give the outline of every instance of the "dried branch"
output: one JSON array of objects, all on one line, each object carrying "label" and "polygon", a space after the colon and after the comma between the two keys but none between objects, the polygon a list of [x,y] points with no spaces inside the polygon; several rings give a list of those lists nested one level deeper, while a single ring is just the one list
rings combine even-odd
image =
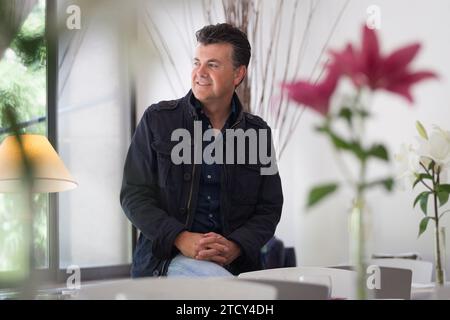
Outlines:
[{"label": "dried branch", "polygon": [[162,49],[157,45],[156,40],[153,35],[147,23],[144,23],[147,32],[153,44],[157,48],[159,59],[160,57],[162,67],[170,85],[174,93],[176,93],[175,87],[171,77],[166,66],[165,60],[162,54],[163,52],[166,54],[171,65],[175,70],[176,75],[180,86],[183,87],[180,75],[166,44],[163,39],[158,28],[156,28],[155,24],[152,19],[147,8],[145,11],[148,19],[153,26],[153,30],[155,30],[157,34],[162,45]]}]

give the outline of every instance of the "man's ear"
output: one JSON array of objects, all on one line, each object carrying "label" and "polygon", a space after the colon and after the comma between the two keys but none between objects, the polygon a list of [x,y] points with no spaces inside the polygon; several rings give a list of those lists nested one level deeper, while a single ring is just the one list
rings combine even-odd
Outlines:
[{"label": "man's ear", "polygon": [[234,83],[235,87],[239,86],[239,85],[243,80],[246,75],[247,71],[247,68],[243,65],[242,65],[236,69],[235,72]]}]

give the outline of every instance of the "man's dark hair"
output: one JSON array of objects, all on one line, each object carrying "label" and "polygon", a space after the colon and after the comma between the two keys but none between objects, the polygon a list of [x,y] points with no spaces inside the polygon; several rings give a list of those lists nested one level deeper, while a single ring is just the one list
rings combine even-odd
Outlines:
[{"label": "man's dark hair", "polygon": [[248,67],[251,55],[251,47],[246,34],[237,28],[227,23],[223,23],[219,24],[206,26],[196,32],[197,42],[204,45],[220,43],[228,43],[232,45],[233,49],[233,64],[235,68],[244,65]]}]

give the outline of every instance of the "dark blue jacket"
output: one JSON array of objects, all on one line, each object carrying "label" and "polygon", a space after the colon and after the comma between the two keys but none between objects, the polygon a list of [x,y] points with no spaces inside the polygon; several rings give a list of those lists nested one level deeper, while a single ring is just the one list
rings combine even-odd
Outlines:
[{"label": "dark blue jacket", "polygon": [[[169,262],[179,252],[173,243],[179,232],[190,229],[195,211],[199,182],[201,164],[173,164],[170,156],[172,147],[179,143],[171,140],[171,134],[175,129],[186,128],[194,138],[194,121],[198,120],[195,108],[195,98],[190,91],[183,99],[169,101],[163,101],[147,108],[135,132],[126,158],[120,199],[123,210],[134,226],[141,231],[134,256],[131,273],[133,277],[166,275]],[[223,164],[222,169],[220,208],[224,236],[241,246],[242,255],[225,268],[235,275],[243,272],[261,269],[260,249],[273,235],[281,215],[283,198],[279,174],[260,175],[260,164]],[[269,129],[268,125],[260,118],[242,111],[242,106],[236,96],[238,111],[236,122],[232,125],[232,129]]]}]

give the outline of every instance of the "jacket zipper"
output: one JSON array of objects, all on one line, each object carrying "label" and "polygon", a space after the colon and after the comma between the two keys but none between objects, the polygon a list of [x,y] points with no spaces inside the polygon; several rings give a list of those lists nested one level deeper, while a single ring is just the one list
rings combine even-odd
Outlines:
[{"label": "jacket zipper", "polygon": [[[222,218],[223,232],[225,236],[227,235],[228,227],[226,223],[225,215],[227,208],[224,208],[222,211]],[[227,172],[226,163],[224,163],[224,170],[225,176],[224,174],[225,179],[224,184],[225,187],[228,187],[228,179]],[[240,120],[236,122],[229,128],[232,129],[238,125],[242,120]],[[226,192],[223,193],[226,194]]]},{"label": "jacket zipper", "polygon": [[189,220],[191,208],[191,203],[193,191],[195,171],[195,166],[196,168],[195,162],[194,162],[192,170],[191,179],[191,184],[190,188],[188,201],[187,206],[187,214],[186,223],[186,227],[189,227]]},{"label": "jacket zipper", "polygon": [[242,120],[240,120],[238,121],[231,126],[230,129],[232,129],[239,124]]},{"label": "jacket zipper", "polygon": [[[195,162],[193,165],[191,177],[191,182],[188,200],[187,205],[187,211],[186,224],[185,222],[186,227],[189,227],[189,222],[191,214],[191,206],[193,190],[195,175]],[[229,128],[232,129],[236,126],[242,121],[240,120],[238,121]],[[225,174],[225,179],[227,179],[226,175]]]},{"label": "jacket zipper", "polygon": [[[193,160],[191,175],[191,182],[188,200],[187,205],[187,214],[185,226],[188,228],[189,228],[189,223],[191,212],[191,206],[193,191],[194,184],[195,178],[195,168],[196,166],[195,161],[194,162]],[[194,115],[194,121],[198,121],[198,117]],[[194,155],[194,160],[195,160],[195,154]],[[194,147],[194,151],[195,153],[195,148]]]}]

